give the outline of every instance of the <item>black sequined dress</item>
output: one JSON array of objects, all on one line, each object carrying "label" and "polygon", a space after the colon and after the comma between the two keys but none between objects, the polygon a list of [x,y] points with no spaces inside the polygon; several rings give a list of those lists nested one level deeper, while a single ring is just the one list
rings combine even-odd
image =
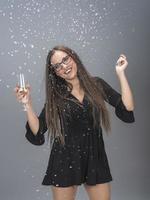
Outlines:
[{"label": "black sequined dress", "polygon": [[[84,183],[91,185],[108,182],[113,180],[110,169],[105,149],[103,138],[102,129],[99,125],[99,121],[97,117],[97,124],[95,128],[93,126],[93,119],[91,111],[89,102],[87,96],[85,95],[82,103],[80,106],[72,101],[66,101],[66,105],[64,110],[62,110],[61,120],[64,122],[64,129],[66,145],[62,146],[58,141],[58,138],[55,138],[51,151],[46,172],[43,180],[41,185],[54,185],[60,187],[65,187],[73,185],[80,185]],[[102,86],[105,92],[107,97],[105,101],[115,108],[115,113],[118,118],[125,122],[130,123],[135,122],[133,111],[127,111],[122,101],[120,94],[101,78],[95,77],[98,85]],[[29,142],[35,145],[40,145],[44,144],[45,140],[45,136],[44,134],[47,130],[45,118],[45,105],[38,117],[40,124],[39,130],[36,136],[34,136],[27,121],[26,126],[26,133],[25,135]],[[73,98],[77,100],[75,96],[70,93],[70,98]]]}]

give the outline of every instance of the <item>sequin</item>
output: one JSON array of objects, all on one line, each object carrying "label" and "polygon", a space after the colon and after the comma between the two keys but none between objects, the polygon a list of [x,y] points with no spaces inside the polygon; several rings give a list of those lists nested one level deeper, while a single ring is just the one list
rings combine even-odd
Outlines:
[{"label": "sequin", "polygon": [[[65,100],[66,102],[64,110],[61,111],[62,123],[65,134],[65,139],[66,145],[62,148],[61,144],[55,140],[52,147],[50,156],[47,168],[46,173],[42,182],[42,185],[56,185],[61,187],[70,186],[74,184],[79,185],[85,182],[88,184],[94,185],[94,184],[107,182],[112,180],[112,178],[106,153],[103,138],[102,130],[99,119],[100,113],[96,106],[94,106],[96,118],[97,119],[95,128],[93,125],[93,118],[91,110],[91,106],[89,100],[85,94],[85,96],[82,105],[77,104],[73,101]],[[133,112],[126,111],[120,97],[120,94],[113,89],[109,86],[105,82],[98,78],[98,86],[101,81],[103,85],[109,99],[110,104],[115,107],[115,112],[118,117],[124,121],[128,122],[134,121]],[[45,122],[45,106],[39,116],[40,128],[39,126],[39,131],[35,137],[33,134],[27,122],[26,129],[27,127],[26,137],[31,143],[36,145],[40,145],[44,143],[44,134],[47,129]],[[72,95],[68,96],[77,101],[77,99]]]}]

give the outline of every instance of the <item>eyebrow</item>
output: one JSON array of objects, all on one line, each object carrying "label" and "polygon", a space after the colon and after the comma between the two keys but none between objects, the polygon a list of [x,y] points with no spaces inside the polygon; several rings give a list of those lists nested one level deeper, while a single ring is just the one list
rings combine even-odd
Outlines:
[{"label": "eyebrow", "polygon": [[63,57],[61,61],[62,62],[54,63],[56,64],[50,63],[53,65],[54,65],[62,63],[63,59],[67,57],[69,55],[67,55]]}]

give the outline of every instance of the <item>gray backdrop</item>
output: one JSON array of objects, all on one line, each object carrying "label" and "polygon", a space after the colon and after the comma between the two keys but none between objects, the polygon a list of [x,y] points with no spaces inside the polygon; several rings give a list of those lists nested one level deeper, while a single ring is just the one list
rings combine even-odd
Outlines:
[{"label": "gray backdrop", "polygon": [[[44,77],[46,56],[49,49],[58,44],[64,44],[72,48],[77,51],[90,73],[101,77],[111,84],[113,88],[120,92],[120,87],[118,79],[115,72],[115,64],[120,54],[124,53],[127,57],[129,65],[126,69],[126,74],[134,95],[135,103],[135,123],[131,124],[124,123],[115,116],[113,107],[109,107],[111,113],[112,131],[110,137],[104,136],[105,144],[114,181],[112,183],[112,200],[146,200],[150,199],[149,150],[150,131],[149,124],[149,108],[148,104],[150,100],[149,89],[150,84],[149,79],[149,40],[150,30],[149,26],[150,12],[150,0],[144,0],[140,1],[136,0],[63,0],[30,0],[0,0],[0,93],[0,125],[1,129],[0,150],[0,199],[5,200],[39,200],[37,199],[45,200],[52,199],[52,195],[49,186],[42,186],[41,183],[46,169],[49,156],[49,147],[47,142],[41,146],[35,146],[29,143],[24,137],[25,133],[26,114],[22,109],[22,105],[17,102],[13,92],[19,72],[24,73],[26,79],[30,84],[32,88],[32,96],[34,108],[37,114],[41,111],[45,98]],[[81,200],[87,199],[87,195],[83,187],[79,185],[76,199]]]}]

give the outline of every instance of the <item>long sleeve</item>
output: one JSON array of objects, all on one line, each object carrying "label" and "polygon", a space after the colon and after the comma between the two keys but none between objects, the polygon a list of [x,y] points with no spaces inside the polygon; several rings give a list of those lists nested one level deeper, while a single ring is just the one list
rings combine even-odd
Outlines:
[{"label": "long sleeve", "polygon": [[26,128],[26,132],[25,136],[27,140],[31,143],[35,145],[40,145],[44,144],[45,140],[45,138],[44,134],[47,130],[46,120],[45,115],[45,104],[44,106],[39,116],[38,115],[39,123],[39,129],[36,135],[35,136],[30,128],[28,121],[27,121],[25,126]]},{"label": "long sleeve", "polygon": [[104,99],[105,101],[114,107],[115,107],[115,113],[118,118],[123,121],[129,123],[131,123],[135,121],[134,114],[134,112],[132,111],[128,111],[123,103],[121,96],[122,95],[115,90],[107,83],[103,79],[98,77],[94,77],[97,83],[98,88],[99,87],[102,87],[103,90],[106,95],[106,97]]}]

